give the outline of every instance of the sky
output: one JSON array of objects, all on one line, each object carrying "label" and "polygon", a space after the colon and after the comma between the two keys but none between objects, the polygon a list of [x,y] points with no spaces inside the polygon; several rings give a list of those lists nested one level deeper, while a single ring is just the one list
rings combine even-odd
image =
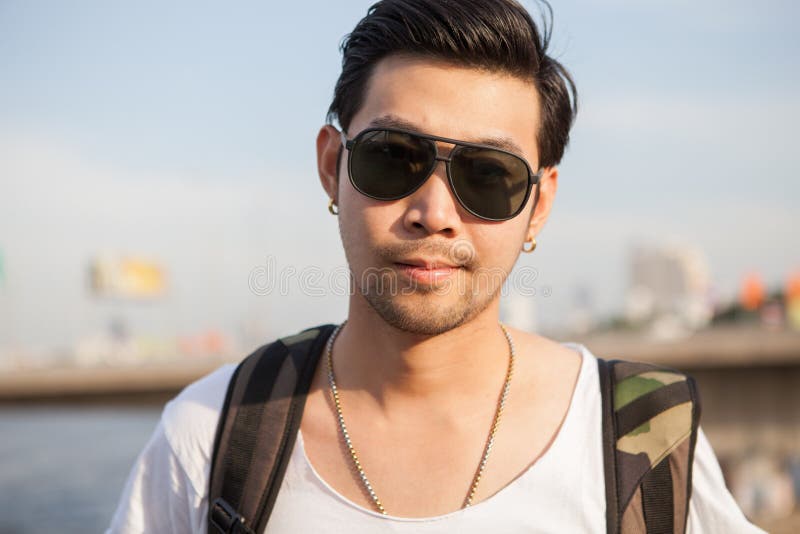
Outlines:
[{"label": "sky", "polygon": [[[346,266],[337,230],[316,174],[314,139],[325,117],[340,66],[338,44],[372,3],[359,1],[253,2],[111,2],[92,0],[77,2],[0,0],[0,258],[0,349],[66,347],[107,327],[110,318],[121,318],[136,333],[160,335],[213,328],[268,337],[346,317],[346,297],[337,291],[302,292],[300,274],[317,267],[330,278]],[[800,114],[800,37],[793,26],[800,13],[800,4],[788,1],[589,0],[555,2],[551,51],[572,73],[578,86],[580,111],[561,167],[556,203],[534,254],[521,256],[518,266],[536,269],[535,315],[542,328],[556,328],[567,321],[577,294],[587,294],[599,315],[618,313],[624,303],[629,252],[633,244],[675,244],[698,250],[706,258],[717,295],[732,298],[744,273],[759,271],[770,286],[778,287],[792,270],[800,269],[798,151],[794,146]],[[100,253],[129,254],[153,259],[167,267],[169,294],[159,302],[143,303],[98,300],[87,292],[87,265]],[[287,277],[286,290],[252,291],[252,274],[268,264]]]}]

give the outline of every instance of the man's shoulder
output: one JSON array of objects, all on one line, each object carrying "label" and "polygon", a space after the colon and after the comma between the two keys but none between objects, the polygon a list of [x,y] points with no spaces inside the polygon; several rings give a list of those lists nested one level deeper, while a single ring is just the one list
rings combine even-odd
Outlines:
[{"label": "man's shoulder", "polygon": [[185,387],[175,398],[168,402],[165,408],[164,415],[167,423],[179,423],[184,419],[193,420],[219,416],[230,379],[236,368],[236,364],[226,364]]},{"label": "man's shoulder", "polygon": [[573,365],[577,362],[582,361],[582,357],[586,357],[592,360],[596,359],[595,355],[585,346],[581,343],[572,341],[561,341],[538,334],[514,328],[510,328],[516,347],[522,347],[524,351],[529,352],[533,357],[551,364],[556,363],[567,363],[571,361]]},{"label": "man's shoulder", "polygon": [[227,364],[191,384],[165,406],[162,416],[162,424],[170,447],[188,470],[191,465],[202,466],[210,461],[210,457],[219,417],[225,398],[230,379],[236,367],[236,364]]},{"label": "man's shoulder", "polygon": [[572,392],[577,385],[578,379],[583,373],[584,368],[589,372],[589,368],[593,363],[596,367],[596,358],[585,346],[579,343],[557,341],[544,336],[516,329],[512,329],[512,334],[520,359],[519,364],[522,375],[530,377],[532,381],[531,385],[538,389],[542,387],[542,382],[549,384],[562,390]]}]

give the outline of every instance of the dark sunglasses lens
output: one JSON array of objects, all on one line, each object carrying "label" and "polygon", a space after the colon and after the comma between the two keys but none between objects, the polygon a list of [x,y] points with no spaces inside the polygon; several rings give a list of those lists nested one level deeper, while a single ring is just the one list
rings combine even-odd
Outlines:
[{"label": "dark sunglasses lens", "polygon": [[451,176],[455,191],[462,203],[477,215],[488,219],[501,220],[508,219],[522,208],[528,194],[529,180],[527,166],[521,158],[504,152],[487,148],[462,147],[453,155],[451,163]]},{"label": "dark sunglasses lens", "polygon": [[402,197],[414,190],[429,175],[435,159],[435,144],[410,134],[386,131],[371,131],[359,136],[350,154],[350,169],[352,182],[362,193],[376,198],[388,200]]}]

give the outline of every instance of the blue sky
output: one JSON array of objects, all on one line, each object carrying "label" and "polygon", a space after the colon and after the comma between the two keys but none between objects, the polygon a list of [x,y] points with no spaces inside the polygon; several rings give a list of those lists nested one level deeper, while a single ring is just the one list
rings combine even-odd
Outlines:
[{"label": "blue sky", "polygon": [[[339,67],[338,42],[364,13],[371,2],[74,2],[4,0],[0,2],[0,244],[7,278],[0,288],[0,347],[18,344],[65,344],[104,327],[110,313],[122,316],[139,331],[195,330],[216,325],[232,331],[254,321],[269,334],[344,317],[344,298],[300,295],[256,297],[247,288],[248,272],[274,256],[279,267],[317,265],[328,270],[345,264],[334,220],[327,213],[314,166],[314,135],[324,119]],[[541,325],[556,326],[566,317],[577,288],[589,288],[597,310],[607,314],[620,308],[626,283],[627,254],[632,243],[674,242],[702,250],[720,295],[732,295],[742,274],[756,268],[774,285],[800,264],[797,168],[800,158],[794,145],[800,120],[800,38],[794,27],[800,13],[797,2],[771,1],[556,1],[552,49],[576,78],[582,106],[562,168],[556,207],[534,254],[519,261],[536,268],[553,294],[536,302]],[[170,272],[171,294],[160,306],[97,303],[86,296],[85,269],[90,257],[102,251],[145,255],[163,262]]]}]

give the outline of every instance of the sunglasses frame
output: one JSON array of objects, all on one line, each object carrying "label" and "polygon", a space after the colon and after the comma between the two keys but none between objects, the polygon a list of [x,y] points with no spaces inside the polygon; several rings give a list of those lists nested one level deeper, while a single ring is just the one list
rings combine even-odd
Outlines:
[{"label": "sunglasses frame", "polygon": [[[345,132],[341,132],[342,145],[348,150],[347,164],[349,179],[354,188],[362,194],[375,200],[390,201],[397,200],[409,196],[425,184],[430,177],[435,171],[438,160],[446,163],[446,172],[450,189],[462,207],[471,214],[483,220],[492,221],[506,221],[514,218],[523,210],[529,198],[534,185],[537,189],[534,202],[538,201],[538,189],[543,170],[534,173],[525,158],[515,153],[486,144],[467,142],[433,135],[423,134],[415,131],[396,128],[372,127],[363,130],[351,139],[348,139]],[[383,132],[404,134],[432,142],[434,149],[434,163],[423,180],[409,191],[401,195],[388,198],[379,197],[366,193],[355,183],[352,170],[352,159],[353,149],[364,136],[373,132]],[[451,160],[461,147],[493,150],[511,156],[519,160],[524,164],[528,174],[528,179],[525,196],[519,208],[513,213],[507,217],[499,218],[486,217],[477,213],[465,204],[455,188],[451,171]],[[436,141],[454,145],[448,156],[441,156]]]}]

